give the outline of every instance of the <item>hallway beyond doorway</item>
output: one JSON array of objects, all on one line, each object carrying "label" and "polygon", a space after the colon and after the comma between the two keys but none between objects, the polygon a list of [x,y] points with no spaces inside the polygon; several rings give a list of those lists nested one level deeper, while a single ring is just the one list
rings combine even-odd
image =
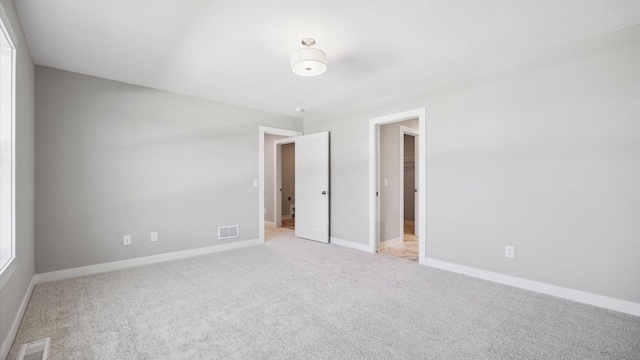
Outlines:
[{"label": "hallway beyond doorway", "polygon": [[418,238],[414,233],[414,221],[408,221],[404,220],[404,227],[403,242],[398,244],[386,247],[387,248],[380,249],[380,253],[389,255],[414,261],[418,261],[419,255],[419,242]]},{"label": "hallway beyond doorway", "polygon": [[289,218],[287,219],[282,219],[282,227],[287,228],[293,230],[295,230],[295,219]]}]

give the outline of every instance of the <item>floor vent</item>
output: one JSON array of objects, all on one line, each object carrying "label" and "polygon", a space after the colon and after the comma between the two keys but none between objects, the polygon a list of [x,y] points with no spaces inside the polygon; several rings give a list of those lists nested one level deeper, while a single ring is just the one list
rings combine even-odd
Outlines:
[{"label": "floor vent", "polygon": [[18,360],[48,360],[49,350],[50,338],[46,338],[40,340],[34,341],[23,345],[21,349],[20,355],[18,356]]},{"label": "floor vent", "polygon": [[218,230],[218,239],[225,239],[238,237],[238,225],[232,225],[234,226],[219,227]]}]

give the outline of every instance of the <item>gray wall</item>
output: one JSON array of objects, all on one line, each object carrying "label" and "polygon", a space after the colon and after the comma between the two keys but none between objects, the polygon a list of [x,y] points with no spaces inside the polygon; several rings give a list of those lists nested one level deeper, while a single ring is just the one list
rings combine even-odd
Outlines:
[{"label": "gray wall", "polygon": [[[426,214],[426,257],[640,303],[640,65],[640,26],[631,28],[518,60],[501,66],[472,73],[446,82],[373,100],[342,110],[305,118],[305,133],[331,130],[331,185],[331,236],[363,244],[368,243],[368,123],[370,118],[422,107],[426,107],[426,162],[427,209]],[[515,259],[505,259],[503,250],[506,244],[515,246]]]},{"label": "gray wall", "polygon": [[34,274],[34,65],[14,7],[13,0],[1,0],[2,5],[8,17],[8,21],[17,38],[17,52],[16,137],[16,172],[15,176],[16,206],[15,222],[16,250],[16,267],[8,281],[0,291],[0,344],[4,343]]},{"label": "gray wall", "polygon": [[415,174],[418,165],[415,158],[415,141],[416,137],[404,134],[404,156],[405,162],[413,164],[413,166],[409,168],[405,165],[403,170],[404,174],[404,220],[410,221],[414,221],[416,200],[415,191],[416,188],[415,183]]},{"label": "gray wall", "polygon": [[265,216],[264,220],[270,222],[274,222],[275,220],[274,208],[275,204],[274,193],[274,166],[275,162],[274,153],[274,142],[280,139],[283,139],[287,137],[269,134],[265,134],[264,149],[264,163],[265,175],[264,179],[265,185]]},{"label": "gray wall", "polygon": [[[292,144],[286,144],[282,146],[282,215],[290,215],[290,204],[295,204],[295,144],[291,143]],[[291,200],[287,200],[290,196]]]},{"label": "gray wall", "polygon": [[[253,179],[258,179],[258,134],[260,125],[296,130],[301,130],[302,123],[300,119],[253,110],[225,104],[38,66],[36,70],[36,242],[36,269],[39,273],[245,240],[258,238],[258,219],[255,211],[258,207],[258,187],[253,187]],[[217,227],[226,225],[239,225],[239,239],[217,240]],[[132,246],[122,246],[123,234],[132,234]],[[159,232],[159,241],[152,244],[149,240],[151,231]]]},{"label": "gray wall", "polygon": [[[400,169],[403,165],[400,161],[400,127],[403,126],[418,129],[418,119],[403,121],[380,126],[380,242],[393,239],[403,236],[400,232],[400,197],[405,195],[400,186]],[[389,186],[383,186],[385,178]]]}]

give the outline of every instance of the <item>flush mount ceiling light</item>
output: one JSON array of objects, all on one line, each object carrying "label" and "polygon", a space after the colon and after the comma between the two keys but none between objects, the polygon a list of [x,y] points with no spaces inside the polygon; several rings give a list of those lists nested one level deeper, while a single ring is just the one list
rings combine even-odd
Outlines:
[{"label": "flush mount ceiling light", "polygon": [[302,44],[307,47],[295,51],[291,56],[291,65],[292,71],[298,75],[308,77],[320,75],[325,72],[327,68],[326,63],[327,59],[325,54],[321,49],[309,48],[315,44],[315,40],[310,38],[306,38],[302,40]]}]

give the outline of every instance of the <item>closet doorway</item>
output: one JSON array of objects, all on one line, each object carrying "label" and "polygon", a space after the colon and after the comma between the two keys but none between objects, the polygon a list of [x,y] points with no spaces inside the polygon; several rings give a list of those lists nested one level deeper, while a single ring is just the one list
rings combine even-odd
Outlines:
[{"label": "closet doorway", "polygon": [[[386,252],[394,246],[404,248],[403,251],[411,247],[410,255],[412,260],[418,260],[420,264],[425,264],[426,254],[425,222],[426,218],[426,184],[425,180],[426,170],[426,132],[425,109],[421,108],[400,113],[369,119],[369,190],[370,247],[372,252]],[[413,149],[413,160],[409,155],[406,160],[404,152],[412,152],[405,145]],[[405,215],[409,217],[413,209],[413,222],[406,219]],[[407,170],[414,170],[405,172],[405,159]],[[405,179],[408,183],[405,188]],[[410,179],[414,180],[412,185]]]},{"label": "closet doorway", "polygon": [[380,229],[379,252],[410,260],[417,261],[419,256],[419,240],[416,229],[416,219],[419,219],[419,210],[416,206],[417,188],[416,186],[419,182],[417,178],[419,167],[416,161],[418,138],[418,118],[387,124],[380,126],[379,154],[379,177],[378,181],[381,185],[379,190],[380,206]]}]

